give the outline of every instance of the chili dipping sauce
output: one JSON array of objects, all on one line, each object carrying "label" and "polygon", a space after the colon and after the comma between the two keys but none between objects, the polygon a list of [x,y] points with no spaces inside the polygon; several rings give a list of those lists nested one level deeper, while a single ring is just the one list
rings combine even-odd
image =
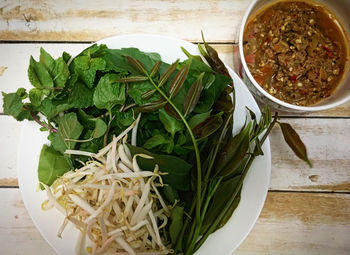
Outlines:
[{"label": "chili dipping sauce", "polygon": [[275,3],[261,10],[250,19],[245,27],[243,48],[246,62],[250,71],[257,83],[270,94],[283,101],[293,104],[303,106],[313,105],[330,96],[342,79],[348,56],[347,41],[344,31],[335,17],[329,10],[322,6],[311,2],[289,1]]}]

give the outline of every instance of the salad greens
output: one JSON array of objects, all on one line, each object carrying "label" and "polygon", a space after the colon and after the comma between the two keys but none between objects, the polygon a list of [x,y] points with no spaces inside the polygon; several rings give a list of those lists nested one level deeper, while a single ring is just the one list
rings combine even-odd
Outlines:
[{"label": "salad greens", "polygon": [[96,153],[132,123],[142,112],[137,134],[137,146],[128,145],[131,154],[145,153],[153,157],[152,159],[138,157],[137,162],[143,170],[152,170],[157,163],[160,171],[168,173],[162,177],[165,184],[161,190],[169,205],[173,208],[170,222],[164,237],[177,253],[192,254],[204,243],[208,236],[226,223],[239,203],[243,181],[255,157],[263,154],[261,147],[275,123],[279,123],[286,141],[297,155],[311,165],[304,145],[295,131],[289,124],[278,122],[277,115],[272,119],[269,108],[265,107],[260,118],[248,109],[246,123],[234,137],[232,133],[235,103],[234,84],[225,66],[214,49],[204,41],[204,46],[199,45],[199,50],[209,65],[199,56],[195,56],[182,49],[188,58],[182,62],[178,60],[171,64],[163,62],[159,54],[142,52],[135,48],[110,49],[105,45],[93,45],[74,57],[65,52],[56,60],[42,48],[39,61],[31,57],[28,70],[28,76],[33,88],[27,92],[23,87],[12,93],[2,93],[4,100],[4,113],[12,116],[20,121],[26,119],[36,121],[43,131],[49,131],[50,146],[44,145],[41,152],[38,170],[39,181],[44,184],[50,186],[54,180],[69,170],[78,167],[90,158],[83,155],[68,155],[64,152],[71,149]]}]

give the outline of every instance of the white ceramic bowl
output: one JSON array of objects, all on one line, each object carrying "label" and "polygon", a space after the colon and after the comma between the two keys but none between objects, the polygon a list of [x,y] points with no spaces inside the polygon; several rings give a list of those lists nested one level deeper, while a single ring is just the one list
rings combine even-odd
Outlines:
[{"label": "white ceramic bowl", "polygon": [[[251,74],[245,61],[243,49],[243,36],[245,27],[248,20],[257,11],[268,4],[276,0],[253,0],[245,14],[242,22],[239,34],[239,54],[242,64],[242,73],[244,82],[255,96],[257,98],[264,103],[281,110],[292,112],[303,112],[324,110],[332,108],[344,103],[350,99],[350,83],[349,60],[349,48],[347,54],[347,63],[342,81],[341,83],[331,96],[312,106],[298,106],[283,101],[271,95],[267,92],[256,82]],[[323,0],[314,0],[325,6],[338,17],[347,35],[350,35],[350,0],[335,0],[331,1]],[[349,46],[349,36],[346,40]]]}]

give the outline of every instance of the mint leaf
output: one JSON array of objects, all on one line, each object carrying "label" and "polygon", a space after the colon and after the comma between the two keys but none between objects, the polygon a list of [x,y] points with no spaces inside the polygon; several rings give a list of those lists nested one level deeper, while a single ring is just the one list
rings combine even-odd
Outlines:
[{"label": "mint leaf", "polygon": [[38,170],[38,176],[39,182],[43,183],[49,186],[51,186],[54,181],[72,168],[72,164],[71,159],[67,157],[56,151],[53,148],[46,145],[43,145],[40,155]]},{"label": "mint leaf", "polygon": [[47,70],[48,68],[49,70],[49,68],[54,62],[54,60],[50,54],[48,53],[41,47],[40,50],[40,57],[39,62],[45,66]]},{"label": "mint leaf", "polygon": [[51,141],[52,147],[56,150],[62,153],[63,153],[68,149],[74,149],[76,142],[74,141],[66,140],[69,139],[78,139],[82,132],[83,128],[83,127],[78,121],[76,113],[66,113],[66,114],[59,118],[58,121],[58,132],[56,133],[52,133],[48,136]]},{"label": "mint leaf", "polygon": [[37,63],[31,55],[30,60],[30,64],[28,70],[28,76],[31,83],[34,87],[41,88],[52,88],[54,85],[53,81],[48,71],[42,63],[38,62]]},{"label": "mint leaf", "polygon": [[69,104],[74,108],[85,108],[89,107],[93,105],[93,95],[94,91],[85,86],[84,84],[80,82],[76,82],[74,86],[73,86],[70,94],[68,98],[68,104]]},{"label": "mint leaf", "polygon": [[49,120],[56,116],[57,115],[61,112],[65,111],[71,108],[70,104],[64,101],[60,101],[52,100],[48,98],[45,98],[42,102],[39,111],[44,114],[47,118]]},{"label": "mint leaf", "polygon": [[67,63],[69,63],[67,62],[71,59],[71,55],[68,53],[64,51],[62,54],[62,58],[66,64]]},{"label": "mint leaf", "polygon": [[111,127],[118,127],[122,130],[131,125],[135,119],[134,112],[131,108],[130,110],[126,111],[127,112],[113,111],[112,113],[115,117],[111,123]]},{"label": "mint leaf", "polygon": [[90,88],[92,88],[94,84],[96,73],[96,71],[100,70],[104,70],[106,66],[106,61],[101,58],[91,58],[88,56],[79,56],[74,59],[74,68],[73,68],[77,74],[78,74],[80,79]]},{"label": "mint leaf", "polygon": [[107,126],[105,122],[101,119],[96,119],[95,122],[95,127],[92,134],[92,138],[98,138],[104,135],[107,130]]},{"label": "mint leaf", "polygon": [[115,81],[120,78],[118,75],[114,74],[105,74],[100,80],[95,89],[93,97],[93,101],[96,107],[100,109],[105,109],[110,110],[116,105],[121,105],[124,103],[125,99],[125,85],[119,83]]},{"label": "mint leaf", "polygon": [[17,93],[11,93],[7,94],[3,92],[2,91],[3,101],[3,110],[6,115],[10,115],[14,117],[15,118],[17,118],[23,110],[23,104],[20,97],[19,97]]},{"label": "mint leaf", "polygon": [[34,88],[29,91],[29,98],[31,102],[34,107],[39,107],[41,105],[42,101],[42,94],[43,96],[42,90],[41,90],[37,88]]},{"label": "mint leaf", "polygon": [[16,92],[17,95],[22,99],[24,99],[28,97],[28,95],[25,88],[18,88]]},{"label": "mint leaf", "polygon": [[63,58],[59,58],[53,62],[50,66],[49,69],[55,85],[55,87],[59,87],[63,88],[68,79],[70,75],[70,73],[67,65]]},{"label": "mint leaf", "polygon": [[128,95],[134,100],[136,104],[141,105],[152,102],[158,101],[160,98],[160,97],[159,93],[154,93],[151,97],[147,99],[143,99],[142,96],[145,93],[155,88],[154,87],[149,81],[148,81],[144,81],[146,82],[141,82],[133,83],[129,84],[128,91]]}]

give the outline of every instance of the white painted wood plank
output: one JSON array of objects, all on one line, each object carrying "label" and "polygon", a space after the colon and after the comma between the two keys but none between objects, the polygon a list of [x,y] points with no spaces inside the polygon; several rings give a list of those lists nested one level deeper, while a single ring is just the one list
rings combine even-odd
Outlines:
[{"label": "white painted wood plank", "polygon": [[0,40],[36,40],[95,41],[113,35],[136,33],[149,33],[175,36],[185,40],[198,41],[202,40],[200,33],[202,29],[208,41],[214,41],[231,42],[235,40],[238,28],[244,13],[250,1],[244,0],[208,0],[204,1],[200,0],[190,1],[185,0],[173,1],[152,0],[148,1],[136,0],[138,1],[121,0],[117,2],[112,0],[103,1],[99,0],[82,2],[65,0],[58,1],[28,0],[16,1],[0,1]]},{"label": "white painted wood plank", "polygon": [[[282,119],[294,126],[307,146],[310,158],[315,167],[310,168],[296,157],[283,140],[281,133],[278,127],[274,128],[270,136],[272,155],[272,172],[270,186],[270,190],[289,190],[338,191],[350,191],[350,137],[349,133],[350,119],[296,119]],[[8,116],[0,115],[0,133],[3,134],[0,139],[0,185],[16,185],[16,161],[20,129],[20,124]]]},{"label": "white painted wood plank", "polygon": [[[264,254],[277,255],[297,255],[349,254],[350,248],[350,194],[321,194],[270,192],[261,215],[248,237],[234,254],[239,255],[260,255]],[[25,209],[18,189],[0,189],[0,199],[5,209],[1,211],[0,224],[0,254],[54,254],[53,250],[43,239],[33,224]]]},{"label": "white painted wood plank", "polygon": [[51,247],[46,242],[34,226],[25,208],[18,189],[0,189],[0,199],[1,203],[0,220],[0,254],[5,254],[12,255],[16,254],[21,255],[28,255],[41,254],[54,255],[55,253]]},{"label": "white painted wood plank", "polygon": [[321,194],[299,193],[270,192],[267,197],[263,210],[257,222],[252,231],[234,255],[259,255],[263,254],[276,255],[317,255],[340,254],[345,255],[350,253],[350,194]]},{"label": "white painted wood plank", "polygon": [[21,129],[21,123],[16,121],[14,118],[8,116],[0,115],[0,135],[1,133],[0,140],[0,186],[14,186],[18,185],[17,182],[17,154],[19,142],[19,138]]},{"label": "white painted wood plank", "polygon": [[350,189],[350,126],[350,119],[314,119],[299,118],[295,119],[282,119],[282,122],[287,122],[291,124],[299,134],[307,147],[309,156],[313,164],[313,168],[309,168],[307,164],[298,159],[290,149],[283,139],[279,127],[274,128],[271,134],[272,166],[272,171],[270,187],[271,190],[312,190],[349,191]]}]

